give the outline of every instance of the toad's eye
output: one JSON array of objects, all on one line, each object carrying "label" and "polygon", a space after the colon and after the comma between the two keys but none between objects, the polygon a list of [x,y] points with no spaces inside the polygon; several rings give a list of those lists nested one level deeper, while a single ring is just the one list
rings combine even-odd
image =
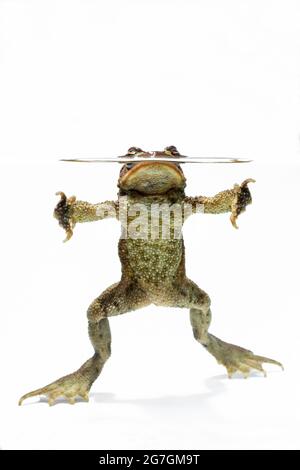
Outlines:
[{"label": "toad's eye", "polygon": [[135,155],[135,154],[143,152],[141,148],[136,147],[132,147],[128,149],[127,154],[128,155]]},{"label": "toad's eye", "polygon": [[134,163],[127,163],[126,166],[127,169],[131,169],[134,165]]},{"label": "toad's eye", "polygon": [[179,156],[180,154],[179,152],[175,146],[169,146],[164,149],[165,153],[175,156]]}]

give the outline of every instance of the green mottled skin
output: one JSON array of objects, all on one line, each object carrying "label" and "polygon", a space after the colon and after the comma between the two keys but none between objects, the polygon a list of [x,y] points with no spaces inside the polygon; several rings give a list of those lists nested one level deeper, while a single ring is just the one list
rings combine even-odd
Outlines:
[{"label": "green mottled skin", "polygon": [[[148,227],[148,239],[121,238],[119,244],[119,253],[122,269],[121,280],[111,286],[92,302],[88,310],[89,335],[95,354],[76,371],[22,397],[20,403],[26,398],[43,394],[48,396],[48,403],[52,405],[57,397],[64,396],[70,403],[74,403],[77,396],[87,400],[89,391],[110,355],[111,338],[108,317],[125,313],[151,304],[190,309],[190,319],[195,339],[201,344],[227,369],[229,376],[238,370],[247,376],[252,368],[264,372],[262,366],[264,362],[280,365],[277,361],[260,356],[255,355],[249,350],[224,342],[207,332],[211,321],[210,297],[185,275],[184,243],[182,238],[175,238],[172,229],[170,239],[163,239],[160,230],[158,238],[151,239],[151,222]],[[152,164],[148,162],[135,164],[132,168],[122,167],[119,180],[120,196],[119,201],[108,201],[98,204],[92,204],[82,201],[76,201],[74,197],[67,199],[63,193],[54,214],[67,233],[67,240],[71,237],[76,223],[95,221],[109,216],[121,220],[120,208],[125,195],[129,210],[137,203],[141,203],[150,211],[153,203],[172,205],[177,203],[181,208],[185,204],[191,204],[192,213],[196,212],[197,205],[201,204],[204,213],[216,214],[230,211],[232,224],[236,227],[236,218],[252,200],[247,185],[251,180],[247,180],[239,186],[219,193],[213,197],[186,197],[184,192],[185,180],[182,169],[173,163],[158,163]],[[173,146],[158,154],[168,155],[172,162],[172,156],[179,154]],[[137,155],[150,156],[146,152],[133,148],[128,151],[131,156]],[[126,216],[130,223],[135,219],[136,215]],[[172,218],[171,225],[174,229],[174,222]],[[122,232],[124,237],[124,226]]]}]

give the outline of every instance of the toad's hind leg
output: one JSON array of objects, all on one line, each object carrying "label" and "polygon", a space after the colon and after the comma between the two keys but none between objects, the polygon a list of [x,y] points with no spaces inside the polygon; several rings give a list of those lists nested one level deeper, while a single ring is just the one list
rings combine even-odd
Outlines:
[{"label": "toad's hind leg", "polygon": [[196,284],[187,279],[185,289],[181,289],[180,295],[179,306],[190,308],[190,318],[194,336],[196,340],[206,348],[216,359],[219,363],[226,367],[229,378],[236,372],[241,372],[246,378],[252,369],[260,371],[265,375],[267,374],[262,367],[263,363],[269,363],[277,365],[283,368],[281,364],[277,361],[269,358],[253,354],[250,350],[225,342],[208,332],[211,321],[210,299],[206,293],[199,288]]},{"label": "toad's hind leg", "polygon": [[77,396],[87,401],[90,388],[101,372],[105,363],[110,355],[111,337],[108,316],[116,315],[140,308],[149,304],[146,293],[134,284],[124,284],[121,282],[110,287],[91,304],[88,310],[89,336],[95,352],[93,356],[89,359],[76,371],[57,380],[46,386],[28,393],[21,397],[19,404],[20,406],[25,399],[32,397],[42,395],[46,395],[50,406],[55,403],[56,398],[63,397],[71,404],[75,403]]}]

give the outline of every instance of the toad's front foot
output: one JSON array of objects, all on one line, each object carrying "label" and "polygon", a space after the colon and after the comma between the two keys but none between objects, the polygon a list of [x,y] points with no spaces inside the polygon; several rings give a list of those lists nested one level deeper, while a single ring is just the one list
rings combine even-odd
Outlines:
[{"label": "toad's front foot", "polygon": [[225,342],[214,336],[209,333],[209,340],[207,346],[208,351],[215,357],[218,362],[226,367],[229,378],[236,372],[241,372],[246,379],[248,377],[252,369],[260,371],[266,376],[266,372],[261,365],[264,363],[268,363],[277,365],[284,369],[281,363],[275,360],[260,356],[254,354],[250,351],[241,347]]},{"label": "toad's front foot", "polygon": [[251,194],[248,187],[248,183],[255,183],[255,179],[249,178],[244,181],[241,185],[235,185],[234,189],[235,197],[232,204],[230,220],[234,228],[238,228],[236,221],[239,215],[246,210],[247,205],[251,204],[252,201]]},{"label": "toad's front foot", "polygon": [[66,237],[64,242],[68,241],[72,236],[75,223],[72,217],[72,213],[74,204],[76,200],[76,196],[72,196],[68,198],[66,196],[63,192],[57,192],[56,195],[59,195],[61,198],[56,206],[53,214],[55,218],[59,221],[59,225],[64,229],[66,233]]},{"label": "toad's front foot", "polygon": [[76,398],[79,397],[85,401],[88,401],[89,397],[89,391],[93,382],[99,373],[99,368],[94,358],[91,358],[78,370],[57,380],[46,386],[28,393],[22,396],[19,401],[19,405],[21,405],[25,399],[37,396],[45,395],[47,398],[49,406],[54,405],[56,398],[62,397],[66,399],[70,404],[74,404],[76,402]]}]

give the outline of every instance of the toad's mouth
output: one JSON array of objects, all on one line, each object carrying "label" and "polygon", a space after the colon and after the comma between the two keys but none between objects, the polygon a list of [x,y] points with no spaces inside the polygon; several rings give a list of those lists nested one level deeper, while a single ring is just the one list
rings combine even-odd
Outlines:
[{"label": "toad's mouth", "polygon": [[163,194],[172,189],[183,189],[185,186],[185,178],[181,169],[175,163],[169,162],[142,162],[132,165],[134,166],[119,178],[119,187],[125,191],[135,190],[143,194]]}]

